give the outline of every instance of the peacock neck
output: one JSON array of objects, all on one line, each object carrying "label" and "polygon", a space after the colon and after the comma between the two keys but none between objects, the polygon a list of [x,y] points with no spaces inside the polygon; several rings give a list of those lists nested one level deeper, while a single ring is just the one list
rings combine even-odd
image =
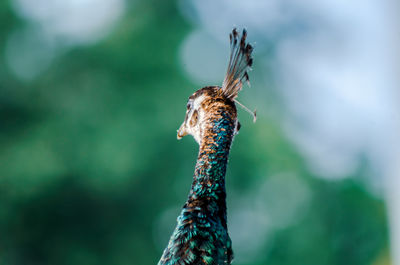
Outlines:
[{"label": "peacock neck", "polygon": [[226,219],[226,202],[225,181],[225,177],[229,153],[234,133],[234,121],[227,115],[221,115],[223,114],[217,116],[218,118],[212,120],[205,128],[200,144],[200,148],[193,179],[192,187],[189,196],[189,202],[198,201],[202,205],[207,205],[206,209],[212,213],[218,211],[218,215]]}]

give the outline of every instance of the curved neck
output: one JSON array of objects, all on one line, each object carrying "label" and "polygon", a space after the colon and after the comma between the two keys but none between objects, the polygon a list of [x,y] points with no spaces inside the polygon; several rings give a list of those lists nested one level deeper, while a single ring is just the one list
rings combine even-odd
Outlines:
[{"label": "curved neck", "polygon": [[225,176],[229,153],[234,134],[234,122],[228,115],[220,114],[217,119],[212,119],[212,122],[206,125],[200,144],[200,148],[193,179],[192,188],[189,197],[195,200],[199,200],[203,199],[220,201],[225,208]]}]

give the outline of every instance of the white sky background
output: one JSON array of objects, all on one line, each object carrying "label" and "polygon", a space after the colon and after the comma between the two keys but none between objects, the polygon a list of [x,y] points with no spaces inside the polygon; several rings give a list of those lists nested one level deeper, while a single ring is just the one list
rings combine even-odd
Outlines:
[{"label": "white sky background", "polygon": [[[305,158],[311,171],[320,177],[333,180],[348,177],[358,169],[365,158],[371,166],[370,184],[373,190],[385,189],[384,195],[387,200],[391,229],[393,264],[400,265],[400,192],[400,157],[399,153],[400,109],[398,50],[400,46],[399,31],[399,5],[395,0],[373,1],[357,0],[353,1],[341,0],[275,0],[265,1],[217,0],[181,1],[182,14],[197,27],[182,44],[181,59],[190,77],[202,84],[220,83],[225,72],[227,54],[221,54],[228,46],[227,35],[234,26],[247,28],[250,42],[256,42],[256,51],[255,66],[271,77],[271,69],[277,91],[284,101],[283,128]],[[252,79],[253,83],[252,89],[268,89],[271,85]],[[271,48],[271,43],[275,43],[273,49],[263,58],[266,49]],[[267,108],[258,105],[260,116]],[[262,103],[260,99],[253,98],[253,102]],[[253,95],[263,95],[261,90]]]}]

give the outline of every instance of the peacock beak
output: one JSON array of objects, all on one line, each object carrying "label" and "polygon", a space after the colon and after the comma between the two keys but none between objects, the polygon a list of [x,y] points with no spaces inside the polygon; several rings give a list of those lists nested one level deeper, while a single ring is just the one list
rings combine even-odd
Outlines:
[{"label": "peacock beak", "polygon": [[177,133],[177,139],[180,140],[180,139],[188,134],[185,127],[185,124],[182,124],[178,130]]}]

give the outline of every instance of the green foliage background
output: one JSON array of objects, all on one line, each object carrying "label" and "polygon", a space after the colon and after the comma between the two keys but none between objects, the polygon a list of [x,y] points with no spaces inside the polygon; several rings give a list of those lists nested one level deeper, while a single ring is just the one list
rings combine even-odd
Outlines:
[{"label": "green foliage background", "polygon": [[[34,264],[65,265],[76,264],[95,265],[156,264],[162,251],[159,246],[166,245],[167,241],[159,243],[154,235],[156,221],[165,209],[183,204],[190,186],[192,172],[198,148],[192,139],[186,138],[180,142],[176,142],[176,131],[184,116],[186,99],[196,89],[206,84],[194,84],[188,80],[178,60],[178,52],[183,39],[192,28],[180,15],[174,1],[138,1],[131,6],[110,36],[97,44],[74,48],[60,57],[39,77],[29,82],[17,80],[9,70],[4,59],[0,57],[0,265]],[[296,172],[311,188],[311,200],[309,208],[295,225],[274,231],[265,249],[252,264],[327,264],[389,264],[387,218],[383,202],[368,192],[363,185],[364,169],[348,180],[330,182],[316,179],[308,171],[301,157],[283,134],[277,121],[261,115],[257,124],[252,124],[250,119],[241,119],[243,127],[233,146],[227,178],[228,208],[234,208],[234,194],[228,192],[250,193],[259,180],[284,171]],[[0,1],[0,51],[4,54],[7,36],[15,29],[27,23],[13,14],[10,1]],[[174,219],[164,233],[168,235],[174,227]]]}]

